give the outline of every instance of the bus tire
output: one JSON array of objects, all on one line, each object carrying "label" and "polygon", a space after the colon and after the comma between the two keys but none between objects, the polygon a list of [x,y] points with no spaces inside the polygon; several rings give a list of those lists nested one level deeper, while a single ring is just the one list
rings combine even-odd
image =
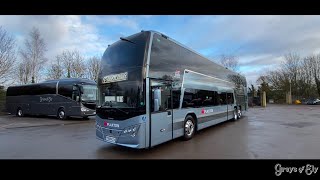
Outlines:
[{"label": "bus tire", "polygon": [[190,115],[188,115],[185,119],[183,128],[184,130],[184,134],[183,138],[184,140],[188,140],[192,139],[195,133],[196,129],[195,122],[194,118]]},{"label": "bus tire", "polygon": [[239,120],[242,116],[241,108],[240,107],[237,111],[237,114]]},{"label": "bus tire", "polygon": [[66,115],[64,109],[65,108],[59,108],[58,112],[57,113],[57,118],[61,120],[65,120],[66,119]]},{"label": "bus tire", "polygon": [[234,121],[238,120],[238,111],[235,107],[233,114],[233,119]]},{"label": "bus tire", "polygon": [[22,108],[19,107],[17,110],[16,116],[21,117],[25,116],[24,115]]}]

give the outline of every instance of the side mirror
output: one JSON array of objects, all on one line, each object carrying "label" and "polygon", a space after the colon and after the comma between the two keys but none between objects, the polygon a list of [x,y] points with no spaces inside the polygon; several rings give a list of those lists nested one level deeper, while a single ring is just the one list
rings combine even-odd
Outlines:
[{"label": "side mirror", "polygon": [[83,86],[79,86],[80,93],[83,94],[84,90],[83,91]]},{"label": "side mirror", "polygon": [[155,89],[154,92],[154,110],[155,112],[160,110],[161,100],[161,90],[159,89]]},{"label": "side mirror", "polygon": [[158,99],[154,99],[154,112],[155,112],[159,111],[160,107],[159,108],[159,103]]}]

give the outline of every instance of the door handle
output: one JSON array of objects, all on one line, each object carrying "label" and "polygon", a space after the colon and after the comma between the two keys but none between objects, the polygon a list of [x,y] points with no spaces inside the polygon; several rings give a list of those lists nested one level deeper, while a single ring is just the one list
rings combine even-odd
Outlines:
[{"label": "door handle", "polygon": [[168,116],[171,115],[171,111],[167,111],[167,114]]}]

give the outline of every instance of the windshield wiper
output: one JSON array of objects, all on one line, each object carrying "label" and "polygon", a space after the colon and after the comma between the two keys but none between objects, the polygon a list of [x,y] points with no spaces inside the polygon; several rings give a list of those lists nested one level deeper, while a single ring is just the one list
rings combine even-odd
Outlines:
[{"label": "windshield wiper", "polygon": [[106,105],[99,107],[101,108],[113,108],[118,110],[126,114],[129,114],[129,112],[128,112],[116,107],[111,106],[113,105],[105,106]]},{"label": "windshield wiper", "polygon": [[116,109],[126,114],[129,114],[129,112],[122,110],[119,108],[113,107]]},{"label": "windshield wiper", "polygon": [[80,100],[83,102],[89,104],[94,104],[97,103],[93,100]]},{"label": "windshield wiper", "polygon": [[121,40],[125,41],[135,44],[137,43],[134,43],[134,42],[122,37],[120,37]]}]

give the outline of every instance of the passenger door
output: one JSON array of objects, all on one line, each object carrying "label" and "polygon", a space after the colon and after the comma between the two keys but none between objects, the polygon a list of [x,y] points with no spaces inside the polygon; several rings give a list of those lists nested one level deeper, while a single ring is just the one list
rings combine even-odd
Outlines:
[{"label": "passenger door", "polygon": [[172,84],[170,81],[156,80],[151,79],[150,82],[150,108],[151,116],[150,114],[151,130],[151,146],[152,146],[168,141],[172,139],[172,129],[173,117],[172,102],[171,98],[172,94]]},{"label": "passenger door", "polygon": [[80,115],[81,111],[80,96],[80,91],[78,87],[76,86],[72,86],[72,100],[75,100],[70,103],[71,107],[70,115],[72,115],[76,116]]}]

